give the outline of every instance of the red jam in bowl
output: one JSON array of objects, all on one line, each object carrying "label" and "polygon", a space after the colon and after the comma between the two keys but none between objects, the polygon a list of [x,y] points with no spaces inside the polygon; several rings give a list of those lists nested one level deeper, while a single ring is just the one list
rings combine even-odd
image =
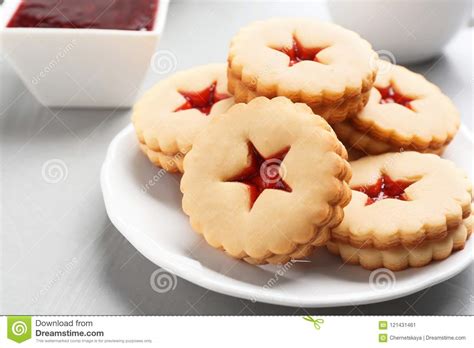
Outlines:
[{"label": "red jam in bowl", "polygon": [[11,27],[64,28],[93,29],[113,29],[138,31],[147,30],[152,31],[158,5],[158,0],[23,0],[7,26]]}]

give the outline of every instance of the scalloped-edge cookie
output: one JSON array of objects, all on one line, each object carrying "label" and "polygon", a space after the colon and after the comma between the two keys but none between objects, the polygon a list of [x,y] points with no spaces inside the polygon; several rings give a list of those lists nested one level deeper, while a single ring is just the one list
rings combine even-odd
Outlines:
[{"label": "scalloped-edge cookie", "polygon": [[424,154],[416,152],[404,152],[365,157],[350,163],[353,175],[349,185],[353,191],[351,203],[344,209],[345,216],[341,224],[331,230],[332,240],[350,245],[356,248],[374,248],[380,250],[387,250],[401,246],[410,248],[419,245],[427,240],[438,240],[446,237],[450,230],[458,227],[471,213],[471,205],[472,189],[470,181],[462,170],[458,168],[451,162],[433,154]]},{"label": "scalloped-edge cookie", "polygon": [[446,147],[446,146],[435,148],[421,148],[417,149],[409,146],[408,147],[392,145],[389,141],[385,141],[374,138],[369,135],[367,131],[363,132],[356,129],[347,121],[345,121],[333,125],[333,128],[341,142],[345,145],[350,154],[353,153],[358,155],[356,156],[348,156],[352,160],[368,155],[377,155],[389,152],[418,151],[416,152],[430,153],[442,155]]},{"label": "scalloped-edge cookie", "polygon": [[190,223],[194,230],[203,235],[209,245],[223,250],[233,257],[253,264],[282,263],[309,255],[314,246],[324,246],[329,238],[329,229],[339,224],[343,217],[343,208],[350,200],[351,191],[347,183],[351,175],[346,151],[326,121],[313,113],[307,105],[293,102],[283,96],[271,99],[257,97],[248,104],[236,104],[223,114],[213,118],[204,133],[196,137],[193,147],[184,160],[184,174],[181,181],[181,190],[183,194],[183,210],[190,218]]},{"label": "scalloped-edge cookie", "polygon": [[369,101],[363,109],[342,123],[334,126],[336,132],[343,142],[349,146],[353,146],[370,154],[377,154],[389,151],[397,151],[401,148],[420,152],[441,153],[454,137],[460,125],[460,119],[458,111],[450,99],[442,93],[440,89],[422,76],[403,67],[385,62],[384,73],[379,74],[370,93]]},{"label": "scalloped-edge cookie", "polygon": [[183,171],[183,160],[187,152],[191,149],[194,138],[204,129],[213,117],[222,113],[234,104],[234,98],[227,92],[226,64],[208,64],[177,73],[166,79],[159,82],[147,92],[134,106],[132,118],[140,145],[141,150],[147,155],[150,161],[170,172]]},{"label": "scalloped-edge cookie", "polygon": [[322,116],[331,124],[345,119],[347,115],[357,112],[367,103],[370,90],[375,79],[378,67],[376,61],[377,55],[372,49],[369,43],[353,32],[337,25],[306,18],[282,18],[255,22],[242,29],[232,40],[228,57],[228,77],[229,91],[234,95],[236,102],[247,102],[258,96],[268,97],[285,96],[296,102],[306,103],[317,114]]},{"label": "scalloped-edge cookie", "polygon": [[464,249],[466,242],[469,238],[472,232],[472,215],[467,218],[458,226],[449,231],[446,237],[442,239],[426,241],[416,246],[410,248],[402,246],[395,247],[387,250],[380,250],[373,248],[357,248],[350,245],[336,241],[328,241],[327,246],[328,250],[332,253],[340,256],[345,264],[350,264],[361,265],[363,268],[371,270],[384,267],[393,271],[400,271],[410,267],[422,267],[434,261],[442,260],[447,258],[455,251]]}]

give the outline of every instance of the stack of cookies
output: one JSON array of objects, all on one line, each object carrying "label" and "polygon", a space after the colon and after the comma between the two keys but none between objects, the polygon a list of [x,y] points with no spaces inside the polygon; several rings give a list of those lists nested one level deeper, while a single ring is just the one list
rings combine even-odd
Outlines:
[{"label": "stack of cookies", "polygon": [[[152,162],[168,171],[182,173],[183,210],[189,216],[191,225],[212,247],[221,249],[231,256],[253,264],[282,263],[310,256],[315,247],[324,247],[341,257],[344,263],[358,264],[367,269],[385,267],[394,270],[424,266],[432,261],[447,258],[455,251],[463,248],[472,231],[470,180],[453,163],[439,157],[459,129],[459,115],[452,102],[434,85],[419,75],[404,68],[384,62],[384,72],[377,73],[381,63],[369,44],[355,33],[334,24],[307,19],[272,19],[252,24],[242,29],[231,41],[227,64],[212,64],[181,72],[157,84],[134,106],[133,121],[141,148]],[[359,158],[348,163],[348,153]]]}]

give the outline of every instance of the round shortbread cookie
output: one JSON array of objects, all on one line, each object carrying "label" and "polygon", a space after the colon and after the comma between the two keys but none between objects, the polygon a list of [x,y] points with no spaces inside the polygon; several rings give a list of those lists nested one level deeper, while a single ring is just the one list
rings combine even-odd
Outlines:
[{"label": "round shortbread cookie", "polygon": [[182,171],[182,162],[185,155],[191,148],[196,135],[203,131],[211,119],[225,111],[234,104],[233,98],[227,91],[227,84],[225,64],[210,64],[177,73],[170,77],[158,83],[143,96],[136,104],[133,111],[132,120],[143,151],[153,163],[171,172]]},{"label": "round shortbread cookie", "polygon": [[315,113],[322,116],[330,123],[341,122],[347,115],[359,111],[367,102],[369,93],[377,72],[376,55],[368,42],[360,38],[358,34],[331,23],[320,22],[312,19],[288,18],[255,22],[244,28],[232,39],[228,59],[228,69],[229,91],[234,95],[237,102],[246,102],[258,96],[274,97],[285,96],[296,102],[303,102],[310,106]]},{"label": "round shortbread cookie", "polygon": [[411,248],[419,245],[427,240],[437,240],[445,238],[451,230],[458,227],[471,213],[471,183],[462,170],[457,168],[453,163],[436,155],[413,152],[404,152],[365,157],[350,163],[353,175],[349,185],[353,191],[351,203],[344,210],[345,215],[342,223],[331,231],[331,239],[358,248],[374,248],[380,250],[388,250],[401,246]]},{"label": "round shortbread cookie", "polygon": [[[421,75],[402,67],[385,62],[384,73],[377,76],[367,104],[362,110],[348,119],[341,125],[336,125],[335,130],[344,142],[356,147],[370,154],[376,154],[389,151],[397,151],[401,148],[420,152],[439,153],[448,145],[455,135],[460,125],[460,118],[457,109],[448,97],[442,93],[438,87],[428,81]],[[364,141],[355,139],[362,134]]]},{"label": "round shortbread cookie", "polygon": [[329,238],[329,228],[338,225],[343,217],[343,207],[349,203],[351,191],[347,184],[351,174],[346,151],[326,121],[313,113],[307,105],[295,104],[285,97],[270,99],[259,97],[246,104],[236,104],[225,113],[214,118],[207,127],[206,134],[201,134],[196,138],[192,149],[186,156],[184,162],[184,174],[180,185],[183,194],[183,210],[189,216],[192,227],[203,236],[211,246],[222,249],[232,256],[254,264],[287,262],[291,258],[300,258],[308,255],[315,245],[320,246],[325,244]]},{"label": "round shortbread cookie", "polygon": [[387,268],[393,271],[399,271],[411,267],[422,267],[434,261],[444,260],[448,257],[455,251],[463,249],[472,232],[472,215],[467,218],[457,227],[449,231],[445,238],[438,240],[430,240],[413,247],[400,246],[385,250],[380,250],[373,248],[357,248],[347,244],[335,241],[329,241],[327,245],[328,250],[333,254],[340,255],[344,263],[361,265],[364,268],[371,270],[379,268]]}]

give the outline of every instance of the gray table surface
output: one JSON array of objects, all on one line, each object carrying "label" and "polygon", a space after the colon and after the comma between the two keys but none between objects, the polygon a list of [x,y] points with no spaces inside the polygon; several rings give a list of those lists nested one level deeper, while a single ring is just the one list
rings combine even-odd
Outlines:
[{"label": "gray table surface", "polygon": [[[26,89],[4,58],[0,56],[0,105],[1,215],[0,314],[148,314],[189,315],[206,314],[251,315],[302,314],[306,309],[285,307],[247,301],[215,293],[179,278],[175,289],[165,293],[156,293],[150,285],[150,277],[158,267],[144,258],[111,224],[106,214],[99,183],[99,174],[108,144],[117,133],[129,123],[130,110],[87,110],[73,109],[51,110],[40,105]],[[171,4],[166,28],[158,49],[168,50],[175,55],[178,70],[205,63],[224,61],[229,40],[238,28],[252,20],[274,16],[305,15],[328,18],[324,4],[269,3],[257,4],[237,2],[216,2],[175,2]],[[407,297],[379,304],[307,310],[324,314],[474,314],[473,270],[472,266],[448,281]],[[412,67],[440,86],[451,97],[462,112],[463,121],[472,129],[472,31],[466,28],[446,47],[444,55],[424,64]],[[56,184],[45,182],[42,170],[54,158],[65,163],[63,180]],[[151,70],[143,87],[148,87],[165,76]]]}]

